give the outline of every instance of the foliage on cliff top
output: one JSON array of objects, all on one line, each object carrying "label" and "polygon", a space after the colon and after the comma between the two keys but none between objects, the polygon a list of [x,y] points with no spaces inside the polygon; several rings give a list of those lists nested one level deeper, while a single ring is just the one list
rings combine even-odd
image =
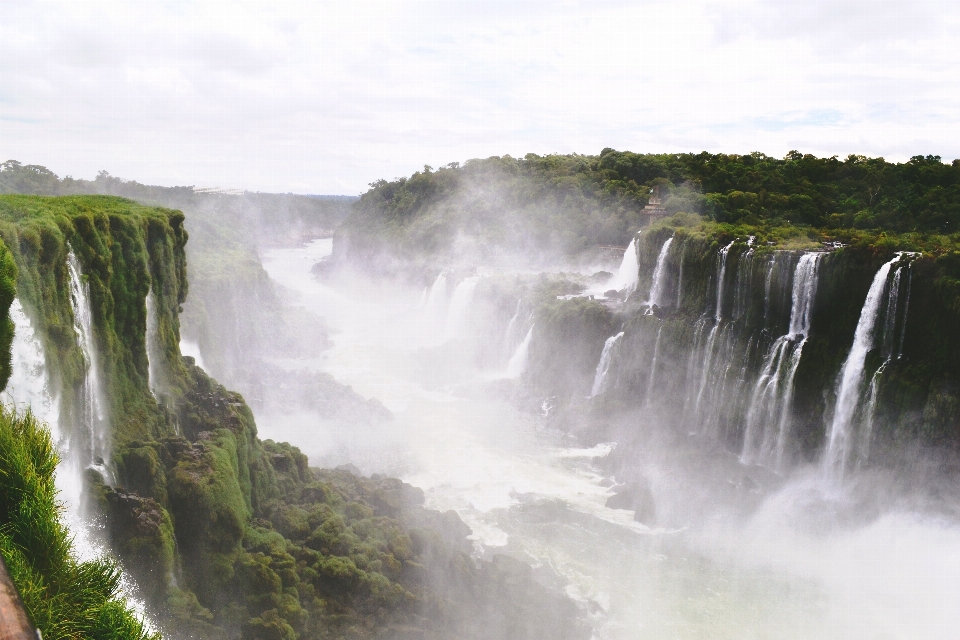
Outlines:
[{"label": "foliage on cliff top", "polygon": [[0,551],[32,621],[47,639],[160,639],[145,630],[142,623],[127,606],[119,591],[120,570],[108,559],[80,562],[74,554],[70,534],[61,519],[62,507],[57,501],[54,474],[58,459],[49,434],[30,414],[19,415],[0,407]]},{"label": "foliage on cliff top", "polygon": [[435,171],[427,167],[407,178],[374,181],[342,228],[338,250],[368,258],[389,252],[408,259],[425,254],[464,253],[464,237],[472,238],[480,247],[476,254],[482,258],[503,247],[526,254],[547,251],[575,253],[594,245],[626,245],[632,233],[646,222],[640,213],[654,188],[658,189],[667,213],[690,212],[722,225],[763,227],[785,239],[821,235],[855,237],[862,232],[950,236],[960,231],[960,160],[946,165],[938,156],[916,156],[904,164],[852,155],[843,160],[790,152],[783,160],[760,154],[640,154],[604,149],[599,156],[529,154],[520,160],[505,156],[452,164]]},{"label": "foliage on cliff top", "polygon": [[148,388],[148,363],[145,340],[147,292],[153,290],[163,351],[159,355],[171,384],[182,377],[179,363],[177,310],[187,294],[185,247],[187,235],[183,227],[184,215],[178,211],[155,207],[112,196],[75,196],[57,197],[0,195],[0,236],[12,252],[18,268],[16,291],[38,330],[55,386],[66,406],[72,406],[77,388],[85,373],[85,364],[76,339],[67,265],[68,253],[73,251],[80,262],[87,287],[101,368],[106,378],[115,438],[138,437],[154,432],[161,422],[156,403]]}]

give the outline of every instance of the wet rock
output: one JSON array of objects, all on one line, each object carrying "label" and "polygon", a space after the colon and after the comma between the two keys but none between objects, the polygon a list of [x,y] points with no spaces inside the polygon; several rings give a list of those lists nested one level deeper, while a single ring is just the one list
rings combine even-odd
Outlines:
[{"label": "wet rock", "polygon": [[614,495],[607,500],[606,505],[609,508],[630,510],[634,512],[634,520],[643,524],[650,525],[654,523],[656,514],[654,498],[647,480],[627,483],[617,488]]}]

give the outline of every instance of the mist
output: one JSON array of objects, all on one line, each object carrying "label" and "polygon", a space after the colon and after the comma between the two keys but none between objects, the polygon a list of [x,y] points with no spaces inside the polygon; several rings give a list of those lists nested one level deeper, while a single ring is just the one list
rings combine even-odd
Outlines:
[{"label": "mist", "polygon": [[[316,465],[398,477],[424,491],[428,508],[455,511],[470,528],[474,554],[481,559],[505,553],[532,566],[537,579],[572,598],[595,638],[803,638],[950,637],[960,620],[951,604],[960,594],[960,568],[955,551],[960,540],[960,490],[943,455],[922,448],[888,449],[882,466],[851,462],[841,478],[830,472],[824,456],[791,436],[798,401],[771,376],[796,376],[805,340],[817,332],[817,265],[834,263],[829,252],[775,252],[753,262],[753,238],[722,246],[712,259],[717,271],[694,292],[682,273],[683,246],[676,231],[664,227],[644,231],[624,249],[582,255],[538,254],[503,252],[484,264],[481,251],[460,253],[484,241],[457,234],[450,261],[380,262],[336,256],[337,239],[326,238],[266,248],[259,254],[286,318],[313,318],[329,338],[323,349],[262,347],[267,372],[255,382],[276,391],[279,378],[269,370],[285,371],[282,389],[322,374],[348,387],[357,407],[376,402],[379,411],[344,422],[297,400],[258,409],[260,435],[297,444]],[[760,314],[766,337],[737,334],[752,313]],[[897,302],[884,279],[886,314],[908,313]],[[703,317],[681,315],[684,296],[696,297]],[[903,316],[881,320],[898,332],[908,323]],[[910,262],[895,265],[907,278]],[[562,322],[579,324],[576,336]]]}]

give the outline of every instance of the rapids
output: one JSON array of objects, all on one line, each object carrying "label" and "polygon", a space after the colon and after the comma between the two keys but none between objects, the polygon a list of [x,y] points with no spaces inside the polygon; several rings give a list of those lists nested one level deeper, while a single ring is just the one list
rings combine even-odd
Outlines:
[{"label": "rapids", "polygon": [[[541,580],[559,586],[580,603],[597,639],[626,640],[645,638],[772,638],[783,639],[952,638],[960,624],[960,528],[953,519],[915,510],[910,501],[893,499],[895,481],[879,473],[853,477],[840,497],[824,494],[819,466],[800,467],[762,487],[740,486],[756,508],[736,515],[689,500],[690,494],[708,494],[709,475],[697,476],[695,463],[684,466],[651,444],[642,458],[658,506],[689,524],[668,529],[650,528],[633,520],[631,512],[604,506],[614,490],[606,460],[616,454],[614,442],[585,447],[529,412],[521,411],[501,393],[503,373],[474,367],[467,343],[454,338],[438,345],[437,331],[449,320],[451,282],[442,274],[421,306],[423,292],[357,277],[326,284],[311,276],[311,267],[332,250],[329,238],[301,247],[266,251],[263,263],[271,278],[299,296],[298,303],[326,321],[335,345],[319,358],[273,358],[291,372],[309,369],[327,372],[362,395],[379,399],[396,416],[392,422],[361,432],[323,428],[315,416],[257,416],[261,437],[292,441],[317,465],[355,464],[363,472],[393,474],[424,490],[429,508],[455,510],[471,528],[477,554],[508,553],[532,564]],[[720,302],[725,284],[721,276],[716,310],[700,325],[701,357],[708,363],[721,357],[726,322]],[[791,323],[792,339],[799,339],[805,313],[802,290],[793,301],[798,324]],[[636,417],[638,429],[656,423],[652,409]],[[735,456],[717,455],[728,469],[743,468]],[[723,275],[728,247],[717,257]],[[537,337],[528,324],[524,343]],[[522,317],[519,303],[511,325]],[[803,267],[815,272],[813,257]],[[469,314],[469,303],[455,314]]]}]

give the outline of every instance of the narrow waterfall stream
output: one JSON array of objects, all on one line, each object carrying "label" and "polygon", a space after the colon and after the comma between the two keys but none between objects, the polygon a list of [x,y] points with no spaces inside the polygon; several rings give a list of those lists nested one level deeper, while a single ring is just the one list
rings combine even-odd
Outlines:
[{"label": "narrow waterfall stream", "polygon": [[591,392],[590,397],[594,397],[602,393],[605,387],[606,382],[612,359],[614,355],[614,350],[620,339],[625,335],[622,331],[617,334],[607,339],[603,347],[600,359],[598,363]]},{"label": "narrow waterfall stream", "polygon": [[[753,392],[747,416],[743,449],[741,460],[746,464],[757,463],[764,464],[776,469],[783,469],[785,448],[790,426],[794,379],[810,329],[813,305],[817,288],[818,266],[824,254],[820,253],[806,253],[799,258],[793,277],[792,298],[789,332],[776,340],[765,357],[762,370]],[[769,297],[770,286],[766,284],[765,289]]]},{"label": "narrow waterfall stream", "polygon": [[898,255],[880,267],[874,278],[866,297],[856,329],[852,346],[838,378],[836,397],[836,407],[828,430],[827,447],[824,456],[824,472],[829,483],[836,484],[842,480],[851,461],[850,457],[856,446],[856,414],[862,399],[867,355],[875,343],[875,330],[884,299],[883,294],[887,286],[888,277],[894,264],[901,260],[902,254]]},{"label": "narrow waterfall stream", "polygon": [[520,377],[526,369],[529,352],[529,348],[533,335],[534,326],[531,326],[525,337],[518,346],[508,362],[505,376],[511,379],[515,379]]},{"label": "narrow waterfall stream", "polygon": [[[444,350],[433,335],[424,335],[421,289],[406,290],[358,277],[333,286],[313,279],[309,267],[331,251],[331,240],[319,240],[300,248],[273,250],[265,255],[264,266],[273,279],[301,296],[299,303],[328,322],[335,345],[320,358],[274,359],[292,373],[307,368],[329,373],[364,396],[379,398],[395,416],[394,422],[359,433],[339,433],[319,428],[317,419],[279,420],[257,415],[261,437],[293,441],[319,466],[353,462],[364,472],[393,474],[423,489],[430,508],[455,510],[472,529],[477,554],[508,553],[533,565],[535,574],[582,603],[597,640],[682,639],[798,639],[949,638],[960,625],[960,611],[951,605],[960,595],[960,560],[949,552],[960,543],[960,531],[896,509],[859,525],[833,526],[828,519],[810,521],[810,513],[835,510],[818,502],[819,469],[802,467],[789,474],[746,521],[719,512],[705,520],[692,509],[687,528],[654,529],[634,521],[631,512],[604,506],[614,491],[601,463],[616,450],[612,442],[585,447],[543,425],[530,413],[522,412],[490,387],[492,372],[478,369],[461,350]],[[666,463],[647,470],[659,508],[685,512],[681,488],[695,481]],[[450,295],[445,281],[428,294],[435,308],[449,309]],[[537,335],[516,318],[528,347]],[[706,318],[696,358],[701,358],[710,318]],[[654,409],[637,416],[638,425],[656,418]],[[718,355],[723,338],[715,337]]]},{"label": "narrow waterfall stream", "polygon": [[68,256],[67,264],[70,277],[70,296],[74,317],[74,329],[84,358],[85,372],[80,398],[80,425],[70,436],[69,453],[81,467],[94,466],[109,483],[111,476],[109,470],[110,432],[105,407],[105,397],[101,379],[100,365],[94,336],[93,319],[89,298],[89,286],[83,279],[80,263],[71,250]]},{"label": "narrow waterfall stream", "polygon": [[653,274],[651,287],[648,299],[648,303],[651,307],[655,305],[659,306],[663,306],[663,296],[665,287],[666,273],[666,264],[672,242],[674,238],[671,235],[664,243],[659,254]]}]

